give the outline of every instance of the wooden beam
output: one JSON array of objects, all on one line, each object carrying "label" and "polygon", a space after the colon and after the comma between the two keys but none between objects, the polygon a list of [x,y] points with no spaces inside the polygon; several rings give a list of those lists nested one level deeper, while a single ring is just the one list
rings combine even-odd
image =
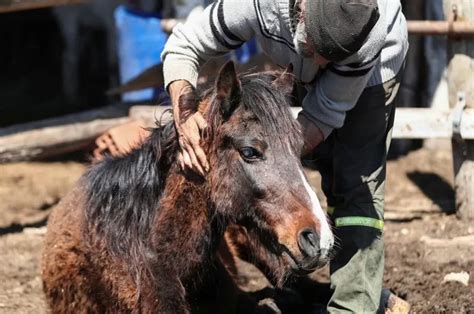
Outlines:
[{"label": "wooden beam", "polygon": [[[392,137],[399,139],[426,139],[430,138],[443,139],[451,139],[453,135],[452,120],[452,111],[438,111],[427,108],[397,108]],[[145,120],[147,125],[152,125],[157,121],[164,123],[171,121],[171,114],[165,114],[165,110],[171,110],[169,106],[134,106],[130,108],[129,116],[134,119]],[[465,109],[462,116],[461,125],[461,134],[464,139],[474,139],[474,109]],[[292,115],[296,118],[302,107],[291,107]]]},{"label": "wooden beam", "polygon": [[117,96],[127,92],[142,90],[148,88],[153,88],[160,87],[164,85],[163,72],[163,64],[158,64],[150,67],[145,70],[139,74],[122,85],[111,89],[107,91],[107,96]]},{"label": "wooden beam", "polygon": [[[6,162],[41,159],[52,156],[83,149],[92,144],[95,139],[109,128],[133,120],[141,120],[151,127],[158,121],[164,124],[172,120],[171,114],[166,112],[170,110],[170,106],[134,106],[130,107],[110,106],[98,109],[51,119],[33,122],[0,129],[0,162]],[[452,138],[452,124],[451,111],[436,111],[424,108],[398,108],[393,131],[393,138],[413,139],[418,138]],[[474,139],[474,109],[466,109],[463,115],[461,127],[461,133],[465,139]],[[301,109],[301,107],[292,107],[292,112],[295,118]]]},{"label": "wooden beam", "polygon": [[[438,111],[426,108],[397,108],[393,130],[392,137],[398,139],[451,139],[453,135],[452,120],[452,111]],[[466,109],[463,113],[461,123],[461,134],[464,139],[474,139],[474,109]],[[299,107],[291,107],[293,116],[296,117],[301,108]]]},{"label": "wooden beam", "polygon": [[466,22],[454,22],[451,24],[447,21],[408,21],[408,31],[410,35],[439,35],[462,36],[474,36],[474,23]]},{"label": "wooden beam", "polygon": [[36,9],[44,8],[49,7],[66,5],[75,4],[83,4],[88,2],[91,0],[0,0],[0,13],[5,13],[17,11]]},{"label": "wooden beam", "polygon": [[125,122],[130,119],[127,115],[128,109],[118,106],[111,106],[98,109],[64,116],[60,117],[16,125],[0,129],[0,163],[30,160],[35,160],[75,151],[82,149],[94,142],[95,138],[111,127]]},{"label": "wooden beam", "polygon": [[[397,108],[392,137],[399,139],[431,139],[435,138],[440,139],[451,139],[453,136],[453,119],[451,111],[438,111],[426,108]],[[464,139],[474,139],[474,109],[465,109],[462,115],[461,126],[461,134]]]},{"label": "wooden beam", "polygon": [[42,159],[87,148],[94,144],[96,138],[112,127],[134,120],[144,120],[149,126],[153,126],[156,120],[161,119],[162,123],[168,123],[172,117],[163,113],[170,108],[166,106],[136,106],[115,105],[65,116],[22,124],[0,129],[0,163]]},{"label": "wooden beam", "polygon": [[[453,136],[453,126],[452,128],[453,115],[452,111],[439,111],[427,108],[397,108],[392,137],[398,139],[451,139]],[[152,126],[157,121],[161,121],[162,125],[172,120],[171,113],[166,114],[167,110],[171,110],[171,106],[132,106],[129,111],[129,115],[132,119],[145,121],[146,124]],[[461,122],[461,134],[464,139],[474,139],[474,108],[464,109]],[[291,107],[292,115],[296,118],[302,107]]]}]

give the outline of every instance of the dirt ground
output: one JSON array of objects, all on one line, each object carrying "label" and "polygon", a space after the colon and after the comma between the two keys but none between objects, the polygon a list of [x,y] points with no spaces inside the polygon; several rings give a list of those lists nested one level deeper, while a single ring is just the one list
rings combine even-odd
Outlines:
[{"label": "dirt ground", "polygon": [[[473,277],[474,271],[474,243],[465,240],[474,234],[474,224],[461,222],[452,213],[454,208],[450,151],[435,151],[421,149],[388,163],[388,179],[386,187],[386,226],[385,230],[386,250],[385,285],[412,304],[412,313],[474,313],[474,284],[471,278],[467,287],[458,282],[442,282],[445,275],[464,271]],[[84,163],[69,161],[56,162],[26,163],[0,165],[0,313],[46,313],[47,309],[43,295],[39,267],[42,245],[48,213],[87,167]],[[243,264],[242,269],[243,276],[242,283],[246,290],[255,290],[263,287],[266,283],[262,277],[248,266]],[[311,180],[317,184],[318,177],[317,173],[310,173]],[[324,270],[315,276],[321,278],[327,277]]]}]

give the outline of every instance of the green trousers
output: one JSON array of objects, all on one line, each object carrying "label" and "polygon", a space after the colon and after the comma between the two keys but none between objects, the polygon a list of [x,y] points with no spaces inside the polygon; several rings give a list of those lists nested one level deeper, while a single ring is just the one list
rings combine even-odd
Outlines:
[{"label": "green trousers", "polygon": [[337,252],[330,265],[332,297],[327,308],[329,313],[376,313],[379,307],[382,287],[384,267],[383,221],[384,203],[384,189],[386,174],[386,157],[390,142],[395,111],[394,102],[399,86],[400,72],[396,78],[382,85],[366,88],[354,108],[348,113],[343,127],[334,131],[322,144],[315,149],[313,156],[322,177],[322,188],[328,200],[328,213],[333,223],[337,246]]}]

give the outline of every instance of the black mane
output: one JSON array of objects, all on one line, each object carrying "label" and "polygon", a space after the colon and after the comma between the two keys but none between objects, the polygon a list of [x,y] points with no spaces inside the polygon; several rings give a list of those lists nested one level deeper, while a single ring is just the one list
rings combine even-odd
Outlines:
[{"label": "black mane", "polygon": [[[174,125],[171,123],[163,127],[154,128],[148,139],[141,147],[122,157],[109,157],[93,166],[83,177],[86,188],[86,220],[87,234],[94,232],[99,236],[95,239],[104,239],[108,250],[112,255],[124,257],[133,260],[141,260],[146,252],[146,244],[164,186],[170,166],[174,161],[178,145]],[[290,144],[295,150],[298,146],[300,137],[297,125],[289,110],[289,98],[270,84],[277,76],[268,74],[249,74],[240,77],[242,89],[241,100],[242,104],[258,118],[271,137]],[[200,94],[204,97],[213,97],[212,89]]]},{"label": "black mane", "polygon": [[[154,128],[145,143],[124,157],[107,157],[102,161],[92,166],[83,178],[85,180],[87,205],[86,210],[86,219],[89,232],[94,231],[100,236],[105,238],[106,244],[111,253],[118,256],[125,255],[133,256],[139,252],[139,246],[149,234],[150,230],[170,166],[174,158],[177,147],[176,134],[173,123],[169,123],[165,126]],[[130,253],[130,248],[134,249]]]}]

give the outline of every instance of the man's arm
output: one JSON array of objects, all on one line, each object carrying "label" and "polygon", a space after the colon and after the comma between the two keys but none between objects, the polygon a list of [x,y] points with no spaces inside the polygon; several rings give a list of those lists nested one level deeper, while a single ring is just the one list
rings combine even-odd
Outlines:
[{"label": "man's arm", "polygon": [[355,105],[370,79],[377,64],[381,62],[381,52],[384,45],[387,32],[384,20],[381,18],[369,35],[367,40],[359,51],[347,59],[340,64],[329,64],[327,68],[312,87],[302,103],[303,110],[301,114],[317,126],[327,138],[333,129],[342,127],[345,119],[346,112],[352,109]]},{"label": "man's arm", "polygon": [[231,50],[238,48],[255,34],[255,30],[258,26],[258,22],[255,10],[252,1],[228,0],[219,0],[208,6],[199,17],[186,22],[175,27],[168,41],[162,54],[162,58],[164,65],[164,72],[165,86],[168,87],[171,82],[178,80],[185,80],[195,87],[198,75],[199,67],[210,58],[224,54]]},{"label": "man's arm", "polygon": [[346,112],[352,109],[355,105],[362,92],[367,85],[369,79],[373,71],[373,66],[356,75],[347,75],[327,69],[311,89],[304,99],[302,104],[303,110],[300,114],[313,123],[321,130],[325,139],[329,136],[333,129],[342,127],[345,119]]},{"label": "man's arm", "polygon": [[256,14],[251,1],[227,0],[218,0],[211,5],[198,17],[188,21],[183,25],[177,25],[169,39],[162,54],[165,84],[170,96],[173,109],[173,116],[179,138],[180,150],[178,154],[178,160],[182,168],[194,169],[203,175],[210,168],[204,152],[200,145],[200,134],[207,126],[206,121],[196,109],[194,94],[200,65],[212,57],[220,55],[239,47],[254,35],[254,29],[257,25]]}]

